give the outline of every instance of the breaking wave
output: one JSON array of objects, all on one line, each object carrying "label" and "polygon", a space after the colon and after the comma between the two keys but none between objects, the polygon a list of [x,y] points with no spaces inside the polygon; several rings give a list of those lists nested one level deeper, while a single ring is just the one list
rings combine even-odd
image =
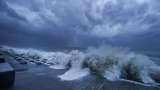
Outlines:
[{"label": "breaking wave", "polygon": [[99,77],[102,77],[110,81],[126,80],[140,82],[140,83],[149,84],[158,84],[158,80],[160,80],[158,77],[160,74],[160,66],[156,65],[150,58],[144,55],[133,52],[128,49],[120,47],[104,46],[99,47],[97,48],[91,47],[89,48],[85,51],[74,50],[66,52],[49,52],[32,49],[23,49],[7,47],[6,46],[2,48],[3,51],[7,53],[11,56],[16,59],[21,59],[29,61],[36,64],[44,64],[48,66],[53,69],[66,69],[66,71],[64,74],[57,76],[62,80],[74,80],[79,79],[88,75],[93,74]]}]

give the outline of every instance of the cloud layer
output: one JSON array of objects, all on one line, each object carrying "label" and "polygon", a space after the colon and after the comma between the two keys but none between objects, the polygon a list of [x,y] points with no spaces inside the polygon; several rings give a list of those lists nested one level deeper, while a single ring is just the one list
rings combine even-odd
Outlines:
[{"label": "cloud layer", "polygon": [[[86,45],[96,45],[100,43],[106,42],[105,40],[109,39],[111,40],[115,39],[119,39],[119,37],[125,37],[130,38],[136,41],[138,36],[139,42],[144,41],[148,39],[153,40],[152,38],[155,34],[158,36],[155,32],[159,32],[160,16],[160,0],[0,0],[0,24],[1,42],[4,41],[8,43],[18,41],[16,42],[20,42],[33,41],[29,43],[32,43],[36,41],[43,43],[53,44],[70,46],[71,45],[77,45],[81,46]],[[24,41],[20,39],[25,37]],[[125,41],[126,38],[121,40],[121,41]],[[106,39],[101,41],[100,39]],[[51,41],[53,43],[47,43]]]},{"label": "cloud layer", "polygon": [[7,5],[14,10],[16,14],[26,19],[27,23],[33,26],[33,27],[40,28],[48,26],[49,27],[61,27],[66,28],[72,30],[81,30],[83,31],[99,37],[114,37],[119,35],[130,34],[134,34],[144,32],[150,30],[155,24],[159,23],[160,9],[159,10],[160,5],[157,3],[160,3],[158,0],[18,0],[14,1],[10,0],[7,0]]}]

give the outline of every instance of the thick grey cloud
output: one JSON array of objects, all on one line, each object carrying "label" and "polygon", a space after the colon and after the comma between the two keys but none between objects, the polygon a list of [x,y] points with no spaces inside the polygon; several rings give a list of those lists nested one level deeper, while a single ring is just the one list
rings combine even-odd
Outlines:
[{"label": "thick grey cloud", "polygon": [[[7,5],[11,8],[19,15],[23,17],[34,27],[39,27],[41,28],[46,26],[47,25],[56,26],[70,29],[77,30],[85,29],[91,33],[89,34],[95,35],[101,37],[112,37],[123,34],[127,34],[134,33],[134,34],[139,33],[146,31],[147,31],[156,23],[159,16],[159,5],[157,0],[66,0],[16,0],[17,2],[10,0],[8,0]],[[156,20],[152,19],[156,18]],[[149,20],[151,19],[152,21]]]},{"label": "thick grey cloud", "polygon": [[[61,46],[65,47],[70,46],[87,46],[96,45],[104,43],[129,43],[130,45],[136,42],[142,43],[148,43],[147,39],[151,40],[159,36],[154,32],[160,32],[159,28],[160,20],[160,4],[159,0],[0,0],[0,24],[1,42],[13,43],[17,41],[24,45],[34,44],[36,46],[37,43],[42,46]],[[156,39],[153,43],[157,43]],[[152,34],[153,36],[148,35]],[[23,40],[20,39],[23,38]]]},{"label": "thick grey cloud", "polygon": [[[66,32],[64,35],[64,32],[61,30],[51,31],[50,27],[38,28],[34,27],[28,22],[26,18],[20,15],[13,9],[9,7],[5,1],[6,0],[1,0],[0,3],[0,44],[2,45],[6,45],[31,47],[37,47],[44,48],[49,47],[47,48],[58,47],[64,47],[68,45],[70,43],[71,35],[68,35],[70,34]],[[39,30],[42,29],[41,31],[36,31]],[[56,27],[55,28],[56,30]],[[42,31],[43,30],[45,31]]]}]

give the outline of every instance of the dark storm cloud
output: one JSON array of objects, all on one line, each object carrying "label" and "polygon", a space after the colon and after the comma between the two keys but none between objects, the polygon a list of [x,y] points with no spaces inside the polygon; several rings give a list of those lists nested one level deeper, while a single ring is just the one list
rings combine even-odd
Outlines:
[{"label": "dark storm cloud", "polygon": [[[67,35],[70,33],[65,33],[61,30],[52,32],[50,31],[50,27],[38,28],[37,28],[33,26],[29,23],[28,22],[23,16],[17,14],[13,9],[9,7],[5,1],[6,0],[1,0],[0,3],[0,44],[3,45],[13,45],[15,46],[38,47],[38,46],[42,48],[49,47],[58,47],[67,46],[70,41],[71,36]],[[39,29],[45,29],[41,32],[37,31],[37,30],[41,30]],[[55,29],[59,29],[57,28],[55,27]]]},{"label": "dark storm cloud", "polygon": [[[142,33],[147,31],[157,22],[159,15],[159,7],[160,7],[157,0],[93,0],[61,0],[18,0],[14,1],[10,0],[7,0],[7,5],[11,8],[20,16],[21,16],[26,19],[28,23],[34,27],[38,28],[51,27],[51,28],[58,27],[69,30],[79,30],[88,31],[90,35],[94,35],[99,37],[103,37],[110,38],[121,35],[133,34]],[[153,19],[154,16],[156,20]]]},{"label": "dark storm cloud", "polygon": [[149,37],[148,34],[152,34],[155,35],[155,31],[159,33],[159,29],[160,17],[159,19],[160,13],[160,5],[158,0],[0,0],[0,28],[1,38],[0,42],[3,43],[12,44],[29,45],[31,46],[36,45],[52,47],[53,46],[58,46],[64,47],[71,46],[87,46],[96,45],[104,43],[121,43],[121,41],[129,44],[131,40],[138,42],[137,39],[138,37],[139,42],[144,42],[148,43],[146,39],[151,39],[155,37]]},{"label": "dark storm cloud", "polygon": [[[20,16],[13,10],[9,7],[8,6],[5,1],[6,0],[1,0],[0,3],[0,13],[1,17],[0,18],[1,18],[1,22],[11,19],[11,18],[19,20],[24,20],[25,22],[25,18],[24,18]],[[3,21],[3,19],[4,19],[4,20]]]}]

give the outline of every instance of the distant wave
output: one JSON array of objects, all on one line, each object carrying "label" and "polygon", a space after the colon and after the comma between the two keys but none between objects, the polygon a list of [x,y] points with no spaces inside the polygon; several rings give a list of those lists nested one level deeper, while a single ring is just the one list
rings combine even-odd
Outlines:
[{"label": "distant wave", "polygon": [[63,74],[58,76],[61,80],[68,80],[68,81],[82,78],[90,74],[94,74],[100,77],[102,77],[110,81],[114,81],[125,80],[134,81],[146,84],[152,85],[156,85],[158,84],[158,80],[160,80],[158,77],[160,74],[160,66],[157,65],[145,55],[135,53],[126,48],[118,47],[106,46],[102,46],[97,48],[91,47],[89,48],[85,51],[74,50],[66,52],[49,52],[32,49],[24,49],[8,47],[4,46],[1,50],[2,50],[7,53],[12,57],[16,59],[21,59],[29,61],[31,61],[34,63],[41,63],[46,65],[53,69],[64,69],[68,70]]}]

